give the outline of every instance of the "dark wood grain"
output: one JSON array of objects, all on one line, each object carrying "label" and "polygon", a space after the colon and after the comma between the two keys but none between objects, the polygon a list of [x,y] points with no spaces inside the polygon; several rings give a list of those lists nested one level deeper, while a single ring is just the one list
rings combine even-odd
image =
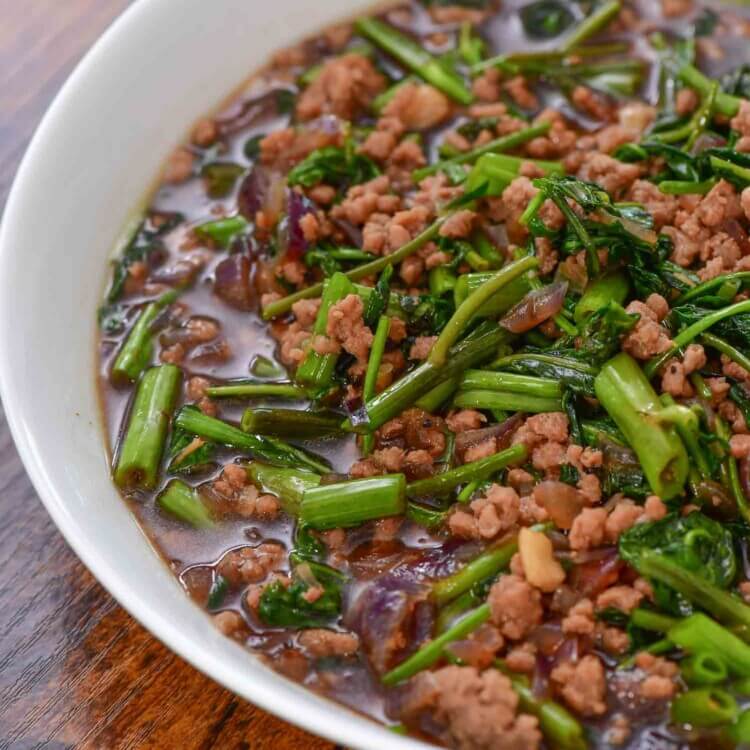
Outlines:
[{"label": "dark wood grain", "polygon": [[[0,406],[0,678],[0,750],[83,748],[109,750],[144,748],[283,750],[333,750],[333,745],[310,736],[262,712],[205,678],[159,643],[120,608],[75,557],[49,519],[28,480],[13,445]],[[4,204],[16,167],[42,113],[78,59],[112,19],[128,4],[128,0],[0,0],[0,208]]]}]

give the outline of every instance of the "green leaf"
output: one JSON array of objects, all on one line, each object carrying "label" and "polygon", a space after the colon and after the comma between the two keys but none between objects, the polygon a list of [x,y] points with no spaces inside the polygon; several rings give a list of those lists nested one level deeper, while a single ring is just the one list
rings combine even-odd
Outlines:
[{"label": "green leaf", "polygon": [[358,154],[351,148],[328,146],[314,151],[304,160],[290,171],[287,176],[287,181],[290,186],[300,185],[308,188],[323,183],[339,188],[343,188],[369,181],[380,174],[380,170],[372,160],[362,154]]}]

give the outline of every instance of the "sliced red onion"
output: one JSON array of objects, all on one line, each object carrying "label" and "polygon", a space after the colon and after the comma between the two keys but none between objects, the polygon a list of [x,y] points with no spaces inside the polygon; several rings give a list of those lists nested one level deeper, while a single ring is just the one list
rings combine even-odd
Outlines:
[{"label": "sliced red onion", "polygon": [[561,529],[568,530],[572,527],[573,521],[583,508],[584,502],[580,492],[574,487],[566,483],[558,481],[543,481],[534,488],[534,497],[539,504],[543,506],[556,526]]},{"label": "sliced red onion", "polygon": [[239,254],[233,254],[223,260],[215,267],[214,293],[231,307],[245,311],[253,309],[256,303],[255,288],[252,277],[253,265],[246,256]]},{"label": "sliced red onion", "polygon": [[491,425],[485,428],[470,430],[457,434],[455,440],[455,448],[460,453],[471,447],[480,444],[492,436],[500,440],[508,437],[519,427],[523,420],[523,415],[519,413],[500,423]]},{"label": "sliced red onion", "polygon": [[310,200],[300,193],[293,190],[287,190],[287,235],[285,258],[295,260],[299,259],[308,249],[308,244],[301,227],[301,221],[307,214],[315,214],[315,206]]},{"label": "sliced red onion", "polygon": [[568,288],[568,283],[559,281],[539,289],[529,292],[521,301],[510,310],[500,322],[500,325],[513,333],[519,334],[529,331],[557,314],[562,307]]}]

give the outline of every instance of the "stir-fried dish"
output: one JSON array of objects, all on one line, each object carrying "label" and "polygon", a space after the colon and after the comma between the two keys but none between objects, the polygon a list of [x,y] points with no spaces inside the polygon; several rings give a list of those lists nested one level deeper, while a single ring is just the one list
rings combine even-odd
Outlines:
[{"label": "stir-fried dish", "polygon": [[116,262],[100,317],[101,377],[117,485],[190,596],[210,613],[218,627],[284,674],[401,732],[459,750],[625,748],[731,748],[750,743],[750,86],[750,13],[737,6],[679,0],[432,2],[404,5],[338,26],[278,54],[223,111],[196,124],[189,142],[171,156],[150,207]]}]

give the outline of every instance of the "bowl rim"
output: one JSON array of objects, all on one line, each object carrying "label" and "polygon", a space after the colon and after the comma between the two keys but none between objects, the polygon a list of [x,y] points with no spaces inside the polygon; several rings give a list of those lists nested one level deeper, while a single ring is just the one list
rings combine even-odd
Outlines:
[{"label": "bowl rim", "polygon": [[[385,746],[398,750],[425,750],[435,746],[393,733],[385,726],[333,700],[320,697],[294,681],[284,678],[284,688],[278,689],[259,680],[241,679],[239,673],[226,670],[211,655],[207,647],[199,648],[193,638],[181,632],[180,626],[147,605],[136,589],[120,575],[117,568],[104,559],[94,545],[89,546],[76,525],[74,514],[67,513],[64,495],[56,486],[36,448],[33,429],[26,417],[23,398],[17,398],[10,374],[12,364],[8,356],[0,356],[0,397],[10,432],[26,472],[36,493],[68,545],[110,595],[155,638],[197,670],[238,696],[285,721],[326,739],[364,750],[380,750]],[[47,150],[60,120],[64,120],[67,101],[105,57],[112,42],[127,32],[130,26],[143,22],[151,6],[168,0],[135,0],[115,17],[77,63],[51,102],[33,133],[12,182],[0,220],[0,302],[12,282],[8,269],[15,237],[20,236],[22,208],[36,188],[34,177],[35,165]],[[0,354],[10,351],[6,326],[0,325]],[[297,701],[293,710],[284,711],[285,703],[277,699],[284,690]],[[97,429],[106,442],[103,422]],[[113,230],[113,236],[118,236],[120,227]],[[144,184],[144,193],[151,187]]]}]

